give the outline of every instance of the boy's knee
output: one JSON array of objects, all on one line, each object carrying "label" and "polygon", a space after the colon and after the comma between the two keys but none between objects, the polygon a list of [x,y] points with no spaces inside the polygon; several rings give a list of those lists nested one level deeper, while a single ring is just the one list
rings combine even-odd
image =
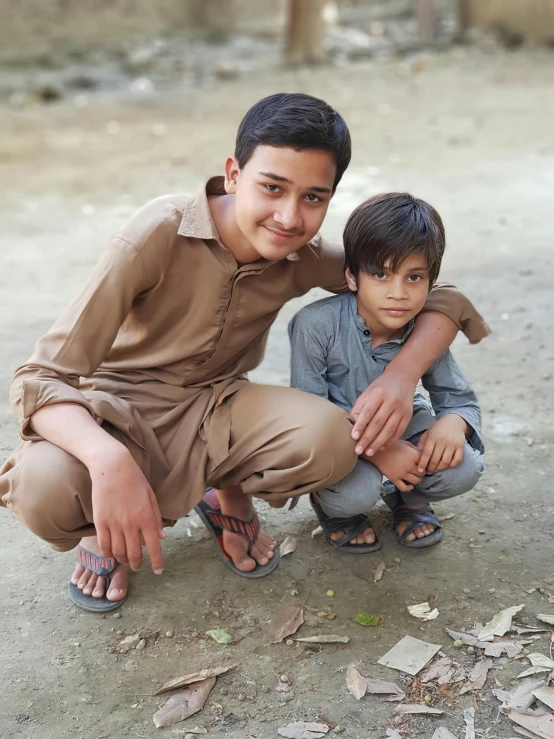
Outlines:
[{"label": "boy's knee", "polygon": [[85,466],[71,455],[46,441],[35,443],[28,447],[14,472],[14,478],[7,497],[9,506],[17,519],[21,520],[30,531],[50,544],[56,549],[63,550],[71,549],[78,541],[80,537],[71,536],[71,541],[65,541],[66,535],[76,528],[76,524],[86,525],[79,497],[91,487],[90,477]]},{"label": "boy's knee", "polygon": [[316,477],[322,481],[322,487],[328,487],[338,482],[348,475],[354,468],[358,459],[354,449],[354,442],[351,437],[352,425],[348,418],[346,413],[329,402],[323,401],[312,407],[313,413],[303,419],[302,425],[295,428],[293,443],[297,453],[302,454],[305,464],[317,471]]}]

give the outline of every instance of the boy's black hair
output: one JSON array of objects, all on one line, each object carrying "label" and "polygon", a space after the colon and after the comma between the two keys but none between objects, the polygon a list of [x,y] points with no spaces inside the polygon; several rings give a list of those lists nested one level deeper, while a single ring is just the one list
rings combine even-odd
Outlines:
[{"label": "boy's black hair", "polygon": [[306,149],[318,149],[330,152],[334,156],[336,163],[336,174],[333,188],[336,188],[349,164],[351,157],[351,142],[349,130],[342,116],[323,100],[305,94],[295,93],[278,93],[262,99],[249,109],[240,124],[236,139],[235,156],[241,168],[245,166],[258,146],[288,147],[298,151]]},{"label": "boy's black hair", "polygon": [[357,207],[348,219],[343,235],[346,265],[356,278],[360,272],[375,273],[383,271],[386,263],[390,260],[389,269],[394,273],[406,258],[412,253],[422,253],[427,261],[431,286],[438,276],[445,247],[445,232],[442,220],[437,211],[426,202],[407,193],[387,193],[374,196]]}]

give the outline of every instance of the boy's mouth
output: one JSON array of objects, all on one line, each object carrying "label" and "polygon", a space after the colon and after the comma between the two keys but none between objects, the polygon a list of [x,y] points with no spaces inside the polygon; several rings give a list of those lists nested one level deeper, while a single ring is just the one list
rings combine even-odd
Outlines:
[{"label": "boy's mouth", "polygon": [[279,239],[284,241],[299,236],[299,234],[295,232],[287,232],[281,231],[265,226],[266,229],[273,235]]},{"label": "boy's mouth", "polygon": [[410,312],[409,309],[405,308],[385,308],[383,309],[389,316],[394,317],[402,317],[406,315],[406,314]]}]

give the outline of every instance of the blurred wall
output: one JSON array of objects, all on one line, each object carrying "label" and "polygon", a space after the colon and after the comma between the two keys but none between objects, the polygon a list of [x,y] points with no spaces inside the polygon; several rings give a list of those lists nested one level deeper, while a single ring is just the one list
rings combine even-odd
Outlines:
[{"label": "blurred wall", "polygon": [[500,29],[515,35],[520,35],[527,40],[541,42],[554,41],[554,0],[465,0],[467,4],[468,18],[469,25],[485,29]]},{"label": "blurred wall", "polygon": [[285,19],[286,0],[0,0],[0,58],[30,57],[57,50],[87,48],[117,40],[145,37],[163,33],[209,30],[214,36],[236,32],[273,30],[280,31]]}]

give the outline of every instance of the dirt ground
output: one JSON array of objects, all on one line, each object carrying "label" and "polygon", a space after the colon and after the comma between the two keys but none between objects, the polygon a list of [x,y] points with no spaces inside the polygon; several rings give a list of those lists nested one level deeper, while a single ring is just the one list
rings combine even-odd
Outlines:
[{"label": "dirt ground", "polygon": [[[479,657],[456,651],[446,631],[485,622],[502,608],[525,602],[524,618],[535,624],[535,614],[554,612],[547,598],[553,591],[552,539],[553,343],[551,326],[553,266],[552,195],[554,184],[554,57],[545,51],[489,54],[456,49],[409,62],[388,60],[302,72],[281,71],[148,94],[98,93],[76,102],[70,97],[52,105],[14,107],[0,102],[0,286],[0,456],[5,457],[18,441],[17,427],[6,398],[11,375],[78,288],[112,231],[141,203],[161,193],[193,189],[206,177],[220,172],[242,113],[257,99],[276,90],[305,91],[321,96],[340,109],[352,128],[354,160],[333,203],[323,231],[338,237],[348,212],[370,193],[404,188],[430,200],[444,216],[449,240],[443,275],[472,296],[494,331],[479,347],[458,339],[455,352],[479,395],[483,407],[487,474],[474,492],[436,507],[446,519],[443,544],[417,554],[396,546],[383,512],[375,517],[384,546],[379,555],[352,557],[338,554],[309,534],[316,524],[306,499],[292,513],[259,506],[272,533],[297,536],[299,546],[270,579],[253,582],[230,576],[196,522],[188,517],[171,530],[165,543],[166,573],[158,579],[145,567],[131,579],[131,593],[117,620],[79,612],[64,594],[75,555],[55,553],[31,535],[5,511],[0,512],[0,616],[3,626],[0,662],[0,736],[6,739],[103,739],[157,736],[151,717],[163,700],[151,694],[165,680],[205,667],[234,663],[237,669],[219,679],[204,711],[165,733],[184,737],[192,726],[206,727],[211,737],[270,739],[289,721],[323,719],[335,726],[329,737],[382,739],[393,726],[405,737],[430,737],[437,726],[447,726],[458,738],[466,733],[461,708],[475,706],[477,736],[506,739],[515,733],[489,690],[496,680],[506,687],[522,667],[517,661],[497,660],[487,686],[474,696],[433,692],[431,705],[444,709],[444,716],[394,719],[393,705],[369,696],[358,702],[346,691],[344,670],[352,663],[364,674],[410,685],[401,675],[375,662],[406,633],[443,646],[444,652],[469,668]],[[330,633],[350,636],[350,642],[307,652],[300,644],[268,646],[268,622],[282,601],[337,613],[332,622],[309,613],[299,634]],[[251,377],[264,382],[286,384],[288,373],[287,320],[311,295],[284,308],[272,332],[264,363]],[[423,626],[407,614],[405,605],[436,596],[440,617]],[[150,634],[145,651],[118,654],[121,638],[143,630]],[[361,611],[383,615],[384,623],[376,629],[361,627],[352,620]],[[217,626],[230,630],[235,640],[228,646],[217,645],[204,632]],[[280,704],[274,687],[286,672],[296,697]],[[376,585],[372,573],[382,557],[387,569]],[[532,647],[548,654],[549,633]]]}]

